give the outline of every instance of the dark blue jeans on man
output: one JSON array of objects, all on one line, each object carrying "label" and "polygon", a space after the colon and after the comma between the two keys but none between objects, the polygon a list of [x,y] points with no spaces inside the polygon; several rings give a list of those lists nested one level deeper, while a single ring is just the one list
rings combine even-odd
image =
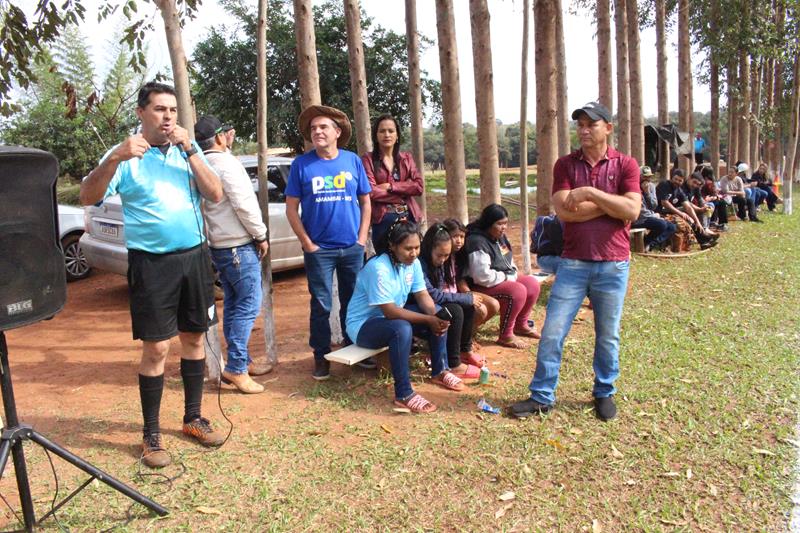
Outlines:
[{"label": "dark blue jeans on man", "polygon": [[254,322],[259,313],[262,301],[261,274],[261,265],[255,245],[251,244],[222,249],[210,249],[213,262],[219,273],[220,280],[224,293],[224,302],[223,331],[228,347],[225,371],[234,374],[243,374],[247,372],[248,365],[251,361],[248,350],[248,343]]},{"label": "dark blue jeans on man", "polygon": [[676,225],[660,217],[646,217],[632,223],[631,228],[637,229],[641,228],[649,231],[645,236],[644,241],[646,248],[661,247],[669,240],[676,231]]},{"label": "dark blue jeans on man", "polygon": [[324,355],[331,352],[331,331],[329,321],[332,304],[332,291],[334,271],[337,277],[340,308],[340,320],[346,345],[352,343],[344,331],[347,308],[355,287],[356,276],[363,266],[365,248],[357,242],[348,248],[327,249],[321,248],[312,253],[304,252],[304,259],[310,296],[310,335],[309,344],[316,360],[324,360]]}]

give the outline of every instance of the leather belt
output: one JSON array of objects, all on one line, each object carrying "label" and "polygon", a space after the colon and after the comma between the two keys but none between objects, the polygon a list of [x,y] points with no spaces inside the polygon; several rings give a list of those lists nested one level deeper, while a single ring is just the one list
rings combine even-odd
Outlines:
[{"label": "leather belt", "polygon": [[388,210],[398,214],[403,214],[408,212],[408,206],[405,204],[389,204],[388,208],[390,209]]}]

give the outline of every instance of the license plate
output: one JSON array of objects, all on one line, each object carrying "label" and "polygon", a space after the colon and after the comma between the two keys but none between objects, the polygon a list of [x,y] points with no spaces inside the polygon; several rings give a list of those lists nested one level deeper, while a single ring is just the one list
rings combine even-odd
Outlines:
[{"label": "license plate", "polygon": [[119,237],[119,230],[118,226],[101,222],[99,225],[100,232],[101,234],[113,237]]}]

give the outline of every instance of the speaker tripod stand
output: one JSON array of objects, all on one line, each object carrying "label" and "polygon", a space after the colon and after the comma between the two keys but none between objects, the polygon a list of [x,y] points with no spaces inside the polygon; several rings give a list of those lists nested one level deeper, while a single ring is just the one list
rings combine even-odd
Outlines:
[{"label": "speaker tripod stand", "polygon": [[[33,531],[36,526],[53,514],[93,481],[97,479],[136,502],[148,508],[160,516],[168,515],[167,509],[48,439],[28,425],[19,423],[17,415],[10,373],[6,340],[4,332],[0,331],[0,384],[5,414],[5,425],[0,436],[0,477],[4,473],[9,454],[12,453],[17,484],[23,515],[25,531]],[[23,448],[23,440],[30,440],[90,475],[90,477],[37,521],[33,505]]]}]

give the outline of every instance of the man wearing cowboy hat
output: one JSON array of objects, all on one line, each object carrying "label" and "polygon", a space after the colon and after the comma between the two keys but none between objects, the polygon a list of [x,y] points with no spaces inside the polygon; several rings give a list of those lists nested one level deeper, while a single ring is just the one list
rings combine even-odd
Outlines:
[{"label": "man wearing cowboy hat", "polygon": [[[291,166],[288,183],[285,191],[287,219],[302,245],[309,290],[311,297],[309,346],[313,349],[315,365],[312,377],[318,380],[328,380],[330,363],[323,357],[330,352],[331,335],[329,320],[332,301],[333,272],[337,273],[341,323],[346,324],[346,310],[355,286],[356,275],[362,267],[371,214],[369,195],[371,189],[361,159],[354,153],[340,148],[347,145],[351,135],[350,121],[342,111],[328,106],[312,105],[302,111],[298,118],[299,127],[305,139],[313,144],[314,149],[295,159]],[[302,217],[298,210],[302,205]]]}]

